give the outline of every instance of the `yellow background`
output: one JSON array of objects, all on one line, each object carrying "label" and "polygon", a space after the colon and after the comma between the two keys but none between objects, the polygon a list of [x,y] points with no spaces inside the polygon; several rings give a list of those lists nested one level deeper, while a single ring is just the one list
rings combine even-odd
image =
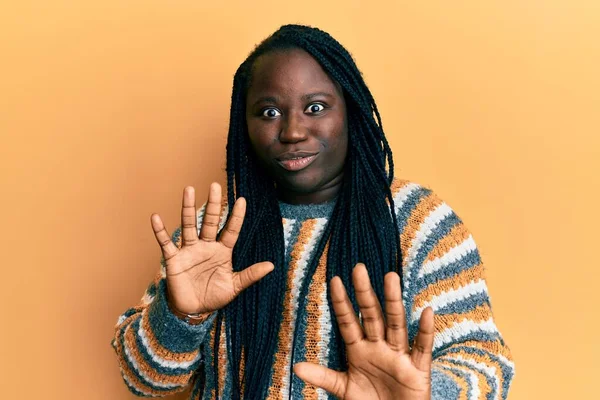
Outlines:
[{"label": "yellow background", "polygon": [[516,357],[517,373],[510,399],[597,399],[599,366],[598,207],[600,160],[600,4],[597,0],[515,1],[266,1],[260,2],[89,0],[85,1],[6,1],[0,8],[1,260],[0,397],[7,399],[130,399],[109,344],[118,315],[138,300],[158,268],[159,252],[148,221],[152,212],[159,212],[171,230],[178,224],[182,187],[194,184],[203,202],[210,180],[224,181],[224,152],[232,74],[254,45],[285,22],[309,23],[324,28],[351,50],[376,98],[395,154],[398,175],[431,187],[455,209],[473,232],[485,260],[496,321]]}]

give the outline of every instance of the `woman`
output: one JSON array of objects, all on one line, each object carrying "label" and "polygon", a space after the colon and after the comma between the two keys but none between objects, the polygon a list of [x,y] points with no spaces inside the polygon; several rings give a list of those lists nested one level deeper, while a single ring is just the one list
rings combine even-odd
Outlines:
[{"label": "woman", "polygon": [[191,398],[274,398],[415,399],[506,398],[514,371],[510,353],[493,321],[480,255],[468,231],[450,207],[423,186],[393,178],[393,159],[375,102],[350,54],[327,33],[307,26],[285,25],[261,43],[240,66],[234,78],[227,152],[227,202],[222,202],[220,185],[211,184],[207,203],[197,213],[193,187],[184,189],[181,226],[170,237],[158,215],[151,216],[152,226],[163,253],[161,272],[147,290],[141,304],[120,316],[113,342],[125,382],[133,393],[144,396],[164,396],[191,387]]}]

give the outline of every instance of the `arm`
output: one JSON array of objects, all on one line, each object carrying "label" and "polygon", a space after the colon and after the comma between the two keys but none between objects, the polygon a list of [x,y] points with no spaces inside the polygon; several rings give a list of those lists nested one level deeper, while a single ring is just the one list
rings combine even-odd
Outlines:
[{"label": "arm", "polygon": [[[149,397],[164,396],[182,391],[188,386],[201,361],[199,349],[213,323],[214,314],[201,324],[193,325],[183,321],[173,314],[168,305],[166,293],[165,265],[163,257],[161,270],[146,291],[139,305],[128,310],[119,317],[115,330],[115,335],[111,343],[117,355],[122,376],[130,391],[139,396]],[[172,241],[180,248],[181,227],[172,234]],[[198,224],[200,224],[204,207],[198,215]]]},{"label": "arm", "polygon": [[400,219],[406,221],[401,232],[404,285],[403,298],[407,311],[410,343],[416,334],[421,313],[429,306],[434,310],[435,336],[433,350],[432,381],[432,399],[467,399],[506,398],[514,372],[514,365],[511,354],[494,322],[485,277],[485,270],[477,247],[469,231],[450,207],[429,190],[416,185],[406,185],[395,203]]}]

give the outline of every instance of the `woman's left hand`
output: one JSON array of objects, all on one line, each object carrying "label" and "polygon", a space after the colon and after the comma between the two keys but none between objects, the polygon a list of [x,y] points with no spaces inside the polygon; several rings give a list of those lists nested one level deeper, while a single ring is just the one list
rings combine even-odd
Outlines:
[{"label": "woman's left hand", "polygon": [[362,328],[340,278],[335,276],[330,283],[332,303],[341,334],[345,342],[349,370],[343,373],[318,365],[304,362],[294,365],[294,372],[306,382],[329,392],[341,399],[431,399],[431,374],[432,352],[434,337],[434,325],[433,310],[429,307],[423,311],[419,324],[419,330],[411,351],[408,342],[408,333],[403,303],[399,275],[393,272],[387,274],[384,279],[384,289],[386,312],[385,320],[378,300],[372,288],[366,268],[363,264],[357,264],[352,273],[352,278],[362,318]]}]

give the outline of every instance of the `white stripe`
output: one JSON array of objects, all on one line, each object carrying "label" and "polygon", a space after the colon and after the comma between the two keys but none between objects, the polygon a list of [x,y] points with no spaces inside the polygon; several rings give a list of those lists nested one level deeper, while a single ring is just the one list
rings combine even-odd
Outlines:
[{"label": "white stripe", "polygon": [[150,385],[161,388],[168,389],[172,389],[177,388],[183,386],[179,384],[162,383],[153,380],[142,371],[134,357],[132,355],[126,340],[125,341],[125,336],[130,329],[132,325],[128,325],[123,335],[123,347],[127,358],[137,372],[145,381],[150,383]]},{"label": "white stripe", "polygon": [[[159,356],[151,349],[148,338],[146,336],[144,329],[142,328],[143,324],[143,320],[140,320],[139,327],[137,333],[139,336],[145,349],[150,356],[154,362],[166,368],[175,369],[179,368],[184,369],[188,368],[198,360],[201,356],[200,351],[195,358],[190,361],[184,361],[180,362],[168,360],[166,360]],[[142,318],[147,318],[147,308],[142,313]]]},{"label": "white stripe", "polygon": [[421,187],[414,183],[409,183],[401,188],[396,194],[393,199],[394,205],[394,209],[397,213],[404,204],[410,195],[415,191]]},{"label": "white stripe", "polygon": [[[330,334],[332,329],[332,321],[328,304],[327,295],[327,284],[323,283],[319,306],[321,314],[321,317],[319,322],[320,326],[320,331],[319,352],[318,359],[321,364],[325,364],[329,357]],[[320,388],[317,388],[317,395],[319,400],[328,400],[328,392]]]},{"label": "white stripe", "polygon": [[406,263],[403,267],[403,272],[407,285],[410,279],[410,272],[412,268],[419,250],[432,232],[435,227],[437,227],[442,220],[452,213],[452,209],[445,203],[442,203],[432,210],[419,227],[407,253]]},{"label": "white stripe", "polygon": [[471,235],[460,244],[454,247],[442,256],[430,261],[425,262],[419,272],[418,277],[421,278],[445,267],[455,262],[464,257],[471,252],[475,251],[477,247],[472,236]]},{"label": "white stripe", "polygon": [[196,224],[197,228],[197,234],[199,237],[202,224],[202,223],[206,208],[206,203],[204,203],[203,206],[196,211],[196,216],[197,220]]},{"label": "white stripe", "polygon": [[145,293],[142,299],[142,302],[144,306],[148,306],[154,300],[154,296],[152,296],[147,293]]},{"label": "white stripe", "polygon": [[[290,342],[293,343],[292,337],[295,330],[296,317],[298,305],[298,296],[308,263],[311,258],[312,254],[316,247],[317,242],[323,232],[327,219],[325,218],[316,218],[314,227],[310,233],[310,237],[307,242],[298,260],[298,263],[293,276],[291,286],[291,328],[289,334]],[[287,398],[289,395],[290,387],[289,376],[291,365],[291,351],[287,353],[286,362],[284,367],[283,386],[281,389],[282,397]],[[299,235],[296,240],[300,240]]]},{"label": "white stripe", "polygon": [[443,359],[462,362],[469,365],[471,367],[484,375],[489,378],[496,383],[496,390],[493,390],[494,399],[497,399],[501,388],[500,380],[497,374],[497,369],[494,367],[481,362],[476,361],[468,358],[465,358],[461,355],[452,355],[450,354],[443,356]]},{"label": "white stripe", "polygon": [[504,356],[500,354],[495,354],[498,358],[514,372],[515,368],[515,366],[514,362],[508,359]]},{"label": "white stripe", "polygon": [[284,217],[283,222],[284,244],[284,250],[286,258],[287,256],[290,251],[289,247],[289,243],[291,235],[292,230],[296,223],[296,220],[292,219],[285,219]]},{"label": "white stripe", "polygon": [[[203,206],[196,210],[196,219],[197,235],[199,236],[201,230],[203,219],[206,209],[206,203],[204,203]],[[227,203],[222,206],[223,207],[221,211],[219,223],[218,232],[222,230],[227,221],[229,210]]]},{"label": "white stripe", "polygon": [[119,316],[117,323],[117,326],[121,325],[127,318],[124,313],[123,315]]},{"label": "white stripe", "polygon": [[147,397],[162,397],[159,395],[152,394],[143,390],[138,387],[132,382],[129,379],[122,368],[120,368],[121,374],[124,380],[129,387],[134,389],[142,394]]},{"label": "white stripe", "polygon": [[419,320],[424,309],[431,306],[434,312],[436,312],[444,307],[448,305],[465,299],[476,294],[487,292],[487,286],[485,281],[481,279],[469,282],[468,284],[457,289],[451,289],[433,297],[415,310],[412,314],[411,323]]},{"label": "white stripe", "polygon": [[473,332],[480,331],[491,333],[497,333],[498,331],[493,319],[490,317],[489,319],[481,322],[475,322],[471,320],[464,320],[454,324],[450,327],[440,332],[435,334],[433,351],[435,351],[441,347],[449,343],[458,342],[460,338]]}]

